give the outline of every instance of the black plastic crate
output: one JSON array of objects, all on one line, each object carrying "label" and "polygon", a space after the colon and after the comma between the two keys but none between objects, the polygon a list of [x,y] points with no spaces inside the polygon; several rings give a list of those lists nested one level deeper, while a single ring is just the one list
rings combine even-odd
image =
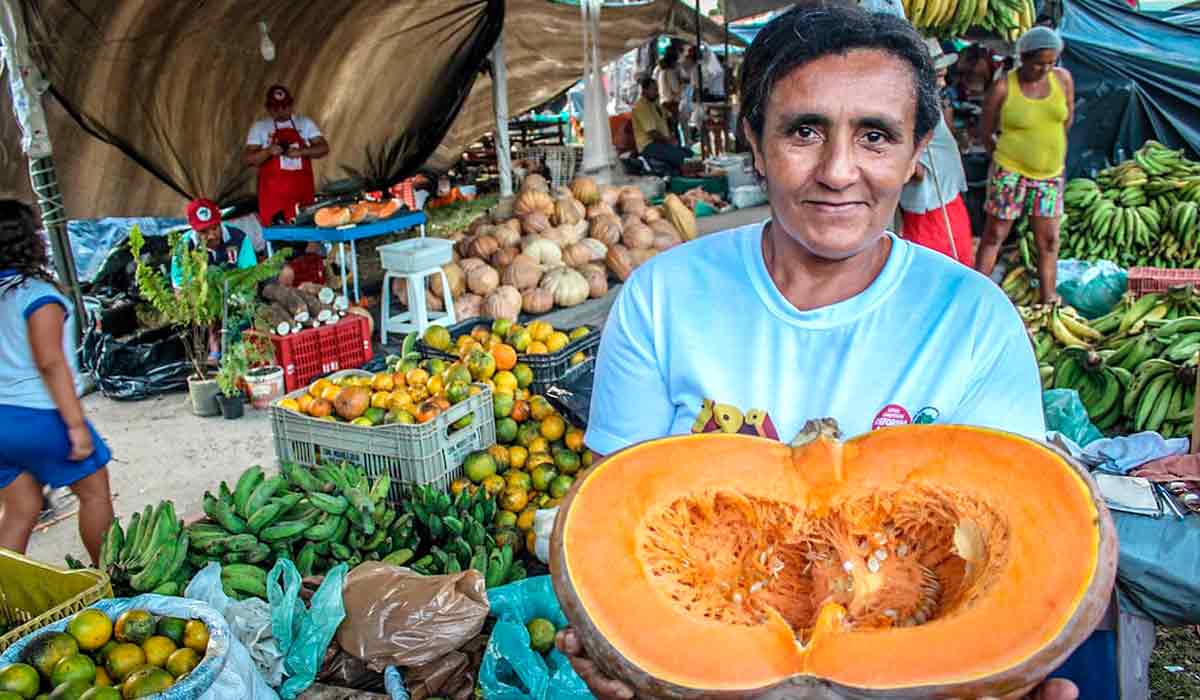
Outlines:
[{"label": "black plastic crate", "polygon": [[[594,367],[596,351],[600,341],[600,330],[595,326],[584,324],[590,331],[586,336],[570,342],[559,352],[534,355],[518,354],[518,362],[527,364],[533,372],[534,379],[529,389],[531,393],[544,394],[551,385],[565,383],[582,375],[590,375]],[[453,344],[461,336],[481,326],[491,329],[492,319],[477,317],[447,326]],[[454,354],[432,348],[419,338],[416,348],[424,358],[439,358],[454,361],[459,358]],[[576,352],[584,352],[587,357],[585,361],[573,366],[569,363],[571,358]]]}]

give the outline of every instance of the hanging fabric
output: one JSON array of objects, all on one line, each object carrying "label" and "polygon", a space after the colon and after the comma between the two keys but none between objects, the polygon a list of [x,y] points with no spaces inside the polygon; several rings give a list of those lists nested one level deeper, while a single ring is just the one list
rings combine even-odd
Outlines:
[{"label": "hanging fabric", "polygon": [[582,0],[580,4],[583,19],[584,39],[584,150],[582,171],[602,183],[611,183],[616,157],[609,130],[608,97],[603,84],[603,68],[600,62],[598,49],[600,16],[603,0]]}]

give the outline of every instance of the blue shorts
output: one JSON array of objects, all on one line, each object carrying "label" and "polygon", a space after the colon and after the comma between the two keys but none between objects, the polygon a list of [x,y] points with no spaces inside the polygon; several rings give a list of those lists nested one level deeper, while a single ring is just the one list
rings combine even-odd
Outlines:
[{"label": "blue shorts", "polygon": [[40,483],[56,488],[72,484],[105,467],[111,458],[111,450],[88,421],[87,426],[92,436],[94,451],[89,457],[81,461],[68,460],[70,449],[67,427],[57,410],[29,408],[0,404],[0,488],[5,488],[23,472],[28,472]]}]

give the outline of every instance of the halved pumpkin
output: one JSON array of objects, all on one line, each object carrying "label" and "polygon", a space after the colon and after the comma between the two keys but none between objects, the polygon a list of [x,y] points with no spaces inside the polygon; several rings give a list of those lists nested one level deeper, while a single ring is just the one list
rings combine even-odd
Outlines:
[{"label": "halved pumpkin", "polygon": [[841,444],[824,432],[797,446],[745,435],[711,434],[665,438],[637,445],[608,457],[580,480],[561,506],[551,544],[551,568],[556,595],[591,656],[608,672],[633,684],[641,697],[711,697],[968,698],[1020,694],[1052,671],[1093,631],[1108,606],[1116,569],[1117,542],[1110,516],[1086,470],[1044,445],[1011,434],[972,427],[923,425],[881,429]]}]

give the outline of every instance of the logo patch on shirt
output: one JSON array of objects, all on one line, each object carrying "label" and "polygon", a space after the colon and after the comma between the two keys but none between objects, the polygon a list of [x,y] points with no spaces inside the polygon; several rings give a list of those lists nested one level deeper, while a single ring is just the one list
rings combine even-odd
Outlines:
[{"label": "logo patch on shirt", "polygon": [[934,423],[940,415],[940,412],[936,407],[928,406],[921,409],[913,418],[913,424],[921,425]]},{"label": "logo patch on shirt", "polygon": [[717,432],[736,433],[764,437],[779,441],[779,436],[773,423],[766,411],[759,409],[751,409],[744,412],[731,404],[717,403],[706,397],[691,429],[691,433],[710,433]]},{"label": "logo patch on shirt", "polygon": [[913,422],[912,418],[906,409],[898,404],[888,404],[877,413],[872,423],[871,430],[892,426],[909,424]]}]

